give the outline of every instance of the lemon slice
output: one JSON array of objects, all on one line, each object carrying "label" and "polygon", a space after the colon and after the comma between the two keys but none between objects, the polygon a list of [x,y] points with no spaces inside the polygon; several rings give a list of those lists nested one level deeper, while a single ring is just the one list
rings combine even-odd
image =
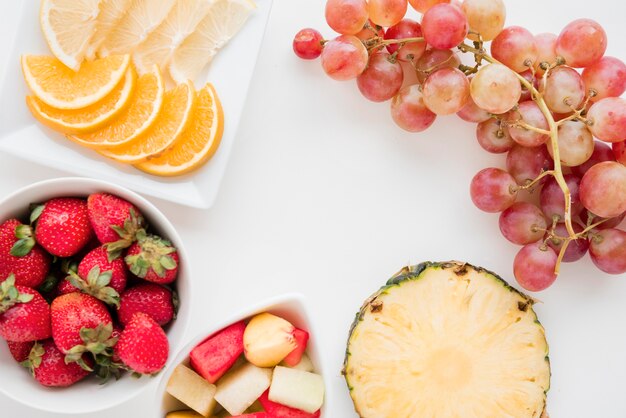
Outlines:
[{"label": "lemon slice", "polygon": [[93,61],[84,62],[79,71],[76,72],[70,69],[57,59],[51,56],[23,55],[21,62],[25,81],[37,98],[48,105],[60,109],[77,109],[89,106],[104,98],[118,85],[126,73],[130,62],[130,55],[113,56]]},{"label": "lemon slice", "polygon": [[45,38],[53,54],[65,65],[75,71],[79,69],[84,58],[89,42],[95,31],[97,18],[100,12],[100,0],[42,0],[40,12],[40,24]]},{"label": "lemon slice", "polygon": [[99,51],[99,56],[106,56],[121,53],[131,53],[137,45],[144,41],[153,30],[157,28],[166,17],[172,8],[176,0],[133,0],[130,7],[122,18],[107,35]]},{"label": "lemon slice", "polygon": [[195,96],[195,91],[191,82],[186,82],[165,93],[162,108],[155,122],[144,133],[128,143],[117,147],[98,151],[103,155],[120,162],[129,163],[138,163],[144,161],[151,156],[157,156],[169,148],[179,137],[183,131],[187,128],[193,108]]},{"label": "lemon slice", "polygon": [[189,79],[194,80],[202,70],[212,59],[219,49],[223,47],[243,26],[251,13],[257,6],[249,0],[216,0],[212,5],[207,15],[198,25],[195,30],[174,52],[169,68],[169,72],[173,80],[177,82],[182,82]]},{"label": "lemon slice", "polygon": [[105,40],[107,36],[115,26],[123,17],[132,4],[132,0],[101,0],[100,10],[101,10],[96,22],[95,32],[90,42],[86,52],[86,57],[89,59],[94,59],[98,49]]},{"label": "lemon slice", "polygon": [[207,0],[177,0],[175,5],[165,20],[149,35],[147,39],[138,46],[133,54],[133,58],[137,69],[141,72],[148,70],[154,65],[159,65],[161,69],[164,69],[174,51],[195,29],[198,24],[207,14],[211,6],[211,2]]},{"label": "lemon slice", "polygon": [[214,88],[211,84],[207,84],[204,88],[196,93],[196,100],[190,124],[169,150],[158,157],[151,157],[146,161],[137,165],[138,169],[151,174],[161,176],[173,176],[185,174],[205,164],[216,152],[220,144],[224,128],[224,116],[221,104]]},{"label": "lemon slice", "polygon": [[133,69],[129,68],[124,79],[110,94],[100,101],[94,104],[82,109],[67,110],[57,109],[47,105],[40,100],[33,96],[27,96],[26,100],[29,108],[36,119],[43,124],[53,129],[66,134],[73,133],[84,133],[94,131],[100,128],[107,123],[122,111],[131,97],[135,85],[136,77]]},{"label": "lemon slice", "polygon": [[95,132],[81,135],[69,135],[68,139],[90,148],[101,149],[128,143],[146,131],[155,121],[162,106],[164,93],[164,83],[158,67],[154,67],[153,71],[142,76],[137,81],[137,85],[129,103],[121,114],[107,126]]}]

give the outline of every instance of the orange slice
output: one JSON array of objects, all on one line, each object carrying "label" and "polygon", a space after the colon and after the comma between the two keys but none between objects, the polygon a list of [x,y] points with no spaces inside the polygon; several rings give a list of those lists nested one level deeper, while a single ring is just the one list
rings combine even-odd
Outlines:
[{"label": "orange slice", "polygon": [[221,104],[214,88],[211,84],[208,84],[196,94],[196,102],[189,126],[169,150],[158,157],[151,157],[146,161],[135,166],[146,173],[161,176],[174,176],[187,173],[203,165],[214,155],[220,144],[224,127],[224,116]]},{"label": "orange slice", "polygon": [[101,10],[96,23],[95,32],[90,42],[86,52],[86,57],[89,59],[94,59],[96,55],[96,52],[116,25],[124,16],[131,5],[133,0],[101,0],[100,9]]},{"label": "orange slice", "polygon": [[162,106],[164,93],[164,84],[159,70],[156,66],[153,71],[138,78],[137,85],[129,103],[121,114],[108,125],[96,132],[80,135],[69,135],[68,139],[90,148],[99,149],[122,145],[131,141],[147,130],[155,121]]},{"label": "orange slice", "polygon": [[98,151],[103,155],[120,162],[129,163],[139,163],[151,156],[159,155],[170,147],[187,127],[193,108],[195,96],[195,91],[191,82],[186,82],[165,93],[162,108],[156,121],[148,130],[127,144],[117,147]]},{"label": "orange slice", "polygon": [[26,101],[31,112],[40,123],[53,129],[65,134],[77,134],[91,132],[100,128],[111,120],[123,110],[131,97],[135,86],[136,77],[133,69],[129,68],[124,79],[110,94],[100,101],[83,109],[74,109],[67,110],[57,109],[47,105],[34,96],[27,96]]},{"label": "orange slice", "polygon": [[96,20],[100,12],[100,0],[42,0],[40,12],[40,24],[45,38],[53,54],[68,67],[75,71],[78,71],[84,58],[87,48],[96,28]]},{"label": "orange slice", "polygon": [[130,55],[118,55],[83,63],[80,70],[76,72],[67,67],[60,61],[54,57],[48,56],[24,55],[21,61],[25,81],[36,97],[46,104],[59,109],[77,109],[89,106],[104,98],[118,85],[126,73],[130,62]]}]

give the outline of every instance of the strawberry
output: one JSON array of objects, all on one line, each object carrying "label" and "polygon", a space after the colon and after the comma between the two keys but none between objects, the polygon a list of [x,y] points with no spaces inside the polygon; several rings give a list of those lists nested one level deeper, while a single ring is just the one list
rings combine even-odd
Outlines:
[{"label": "strawberry", "polygon": [[8,341],[17,342],[25,342],[45,339],[50,337],[51,333],[51,318],[50,307],[43,297],[36,291],[27,287],[15,285],[15,278],[11,275],[0,284],[0,336]]},{"label": "strawberry", "polygon": [[259,401],[263,407],[264,410],[267,411],[268,415],[273,418],[319,418],[321,414],[319,410],[312,414],[307,412],[303,411],[270,401],[268,397],[269,391],[268,389],[259,397]]},{"label": "strawberry", "polygon": [[10,274],[14,274],[17,285],[25,286],[35,288],[39,286],[45,279],[50,268],[51,258],[40,246],[36,245],[35,241],[32,237],[32,230],[30,226],[24,225],[19,221],[15,219],[11,219],[4,222],[0,227],[0,277],[6,277]]},{"label": "strawberry", "polygon": [[59,296],[62,295],[81,291],[70,282],[69,278],[65,279],[60,281],[57,286],[57,292]]},{"label": "strawberry", "polygon": [[72,385],[83,379],[91,373],[85,370],[75,363],[66,363],[62,352],[57,348],[52,340],[48,339],[42,343],[36,343],[32,349],[27,359],[22,364],[29,369],[37,381],[44,386],[51,387],[67,387]]},{"label": "strawberry", "polygon": [[175,302],[172,291],[162,286],[150,283],[138,285],[128,290],[122,294],[118,314],[119,322],[126,326],[129,323],[134,313],[138,312],[142,312],[148,315],[153,319],[162,327],[174,318],[175,312]]},{"label": "strawberry", "polygon": [[170,242],[156,235],[146,233],[141,229],[137,234],[137,242],[133,243],[128,250],[125,261],[130,271],[137,276],[145,280],[159,284],[168,284],[173,282],[177,277],[179,257],[177,252]]},{"label": "strawberry", "polygon": [[51,254],[58,257],[70,257],[76,254],[88,244],[93,234],[92,228],[88,218],[87,204],[84,200],[75,198],[58,198],[50,200],[46,203],[37,221],[35,232],[35,237],[38,243],[47,251]]},{"label": "strawberry", "polygon": [[130,203],[118,197],[105,193],[97,193],[89,196],[87,200],[89,218],[98,240],[103,244],[108,244],[110,251],[119,251],[130,246],[134,242],[137,231],[143,228],[145,223],[144,218],[136,207]]},{"label": "strawberry", "polygon": [[19,363],[20,363],[28,359],[31,350],[35,343],[35,341],[23,342],[16,342],[6,341],[10,352],[14,359]]},{"label": "strawberry", "polygon": [[165,366],[169,353],[169,343],[166,335],[162,328],[148,315],[137,311],[133,316],[123,331],[116,346],[114,347],[115,353],[123,363],[136,373],[143,374],[154,374],[158,372]]}]

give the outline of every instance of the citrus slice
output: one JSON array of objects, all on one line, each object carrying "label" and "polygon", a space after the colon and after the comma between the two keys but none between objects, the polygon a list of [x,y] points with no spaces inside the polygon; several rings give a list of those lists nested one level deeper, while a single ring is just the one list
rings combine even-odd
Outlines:
[{"label": "citrus slice", "polygon": [[99,51],[99,56],[106,56],[121,53],[131,53],[137,45],[144,41],[153,30],[157,28],[166,17],[172,8],[176,0],[134,0],[126,13],[108,34]]},{"label": "citrus slice", "polygon": [[94,59],[96,55],[96,52],[111,31],[122,18],[130,7],[133,0],[101,0],[100,13],[96,22],[95,32],[90,42],[86,52],[86,57],[89,59]]},{"label": "citrus slice", "polygon": [[97,18],[100,12],[100,0],[42,0],[40,12],[40,24],[45,38],[52,52],[61,62],[74,71],[78,71],[84,58],[89,42],[95,31]]},{"label": "citrus slice", "polygon": [[32,113],[39,122],[53,129],[66,134],[74,134],[90,132],[94,131],[100,128],[121,112],[129,101],[134,90],[136,77],[133,69],[129,68],[124,79],[110,94],[100,101],[83,109],[75,109],[65,110],[57,109],[47,105],[34,96],[27,96],[26,100],[28,106]]},{"label": "citrus slice", "polygon": [[207,84],[203,89],[196,93],[196,100],[190,124],[171,148],[160,156],[155,158],[151,157],[146,161],[136,165],[138,169],[151,174],[161,176],[174,176],[187,173],[203,165],[214,155],[220,144],[224,127],[224,117],[223,110],[215,89],[211,84]]},{"label": "citrus slice", "polygon": [[164,92],[164,84],[158,67],[154,67],[153,71],[138,78],[136,87],[129,103],[117,118],[103,128],[95,132],[81,135],[69,135],[68,139],[90,148],[100,149],[123,144],[131,141],[147,130],[155,121],[162,107]]},{"label": "citrus slice", "polygon": [[130,55],[113,56],[83,63],[79,71],[75,72],[67,67],[59,60],[50,56],[23,55],[21,62],[26,83],[38,99],[51,106],[60,109],[77,109],[86,107],[95,103],[107,96],[119,83],[126,73],[130,62]]},{"label": "citrus slice", "polygon": [[170,58],[173,52],[194,30],[199,23],[207,14],[211,6],[211,2],[206,0],[177,0],[176,4],[170,12],[165,20],[149,35],[147,39],[138,46],[133,54],[134,61],[137,68],[140,72],[150,68],[155,64],[159,65],[161,69],[164,69]]},{"label": "citrus slice", "polygon": [[185,39],[173,54],[169,68],[170,75],[177,83],[189,79],[194,80],[206,65],[210,62],[217,52],[221,48],[238,32],[247,20],[250,14],[257,6],[249,0],[217,0],[212,5],[207,15],[198,25],[193,33]]},{"label": "citrus slice", "polygon": [[159,115],[152,126],[141,135],[128,143],[121,146],[98,151],[103,155],[120,162],[129,163],[139,163],[151,156],[158,155],[168,149],[179,137],[183,131],[187,128],[193,108],[195,99],[195,91],[191,82],[186,82],[165,93],[163,100],[163,105]]}]

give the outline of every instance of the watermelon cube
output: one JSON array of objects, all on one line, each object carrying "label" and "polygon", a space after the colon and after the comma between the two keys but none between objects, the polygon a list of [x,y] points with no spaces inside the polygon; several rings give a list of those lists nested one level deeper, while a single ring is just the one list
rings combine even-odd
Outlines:
[{"label": "watermelon cube", "polygon": [[290,367],[294,367],[300,363],[302,357],[306,350],[309,337],[309,332],[296,328],[294,332],[294,337],[296,341],[297,345],[295,349],[288,355],[284,358],[283,362],[286,366]]},{"label": "watermelon cube", "polygon": [[214,383],[228,371],[238,358],[244,352],[243,340],[243,336],[246,326],[245,322],[241,321],[222,330],[195,347],[190,354],[190,361],[193,369],[210,383]]},{"label": "watermelon cube", "polygon": [[321,414],[319,410],[312,414],[304,411],[289,407],[270,401],[268,397],[269,391],[265,391],[260,397],[259,400],[269,417],[276,418],[319,418]]}]

